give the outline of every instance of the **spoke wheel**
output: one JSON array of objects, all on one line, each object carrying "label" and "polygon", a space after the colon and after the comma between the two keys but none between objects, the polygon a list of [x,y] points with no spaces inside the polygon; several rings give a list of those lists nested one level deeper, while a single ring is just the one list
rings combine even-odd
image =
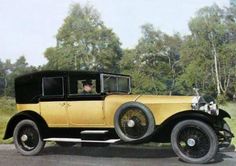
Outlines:
[{"label": "spoke wheel", "polygon": [[24,149],[26,151],[30,151],[36,148],[39,142],[39,136],[37,132],[33,127],[34,126],[29,125],[26,125],[22,126],[19,130],[19,134],[17,136],[17,140],[22,149]]},{"label": "spoke wheel", "polygon": [[188,126],[184,128],[179,132],[177,140],[178,146],[182,153],[192,158],[200,158],[206,155],[208,152],[210,148],[210,141],[206,133],[194,126]]},{"label": "spoke wheel", "polygon": [[196,120],[184,120],[186,121],[179,122],[173,129],[171,135],[171,141],[172,147],[174,151],[183,161],[197,164],[206,163],[213,159],[218,150],[218,139],[215,132],[211,127],[204,123],[200,121]]},{"label": "spoke wheel", "polygon": [[118,136],[125,142],[139,143],[142,142],[147,141],[153,133],[155,129],[155,121],[151,111],[144,104],[136,102],[129,102],[120,106],[116,112],[114,118],[114,122],[115,130]]},{"label": "spoke wheel", "polygon": [[144,136],[147,131],[148,127],[148,121],[146,115],[140,109],[136,108],[131,108],[122,112],[119,118],[119,124],[123,133],[127,136],[131,138],[136,139],[141,137]]},{"label": "spoke wheel", "polygon": [[44,147],[45,143],[42,139],[38,128],[36,124],[33,121],[29,120],[21,120],[16,126],[13,134],[14,142],[15,146],[18,151],[19,152],[24,155],[37,155]]}]

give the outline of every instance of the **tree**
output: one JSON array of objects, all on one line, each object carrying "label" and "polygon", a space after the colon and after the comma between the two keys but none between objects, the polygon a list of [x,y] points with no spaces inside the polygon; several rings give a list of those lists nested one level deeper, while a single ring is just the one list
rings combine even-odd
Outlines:
[{"label": "tree", "polygon": [[[206,89],[209,91],[217,91],[217,96],[223,95],[226,96],[229,89],[234,84],[235,72],[231,70],[235,68],[233,62],[236,57],[235,51],[236,47],[235,42],[232,42],[232,38],[235,34],[236,23],[235,22],[236,15],[234,15],[229,11],[233,8],[227,9],[223,9],[216,5],[212,6],[203,8],[198,11],[196,16],[192,18],[189,24],[191,35],[187,36],[183,45],[181,49],[181,62],[184,66],[184,70],[183,74],[180,78],[180,80],[187,80],[188,83],[196,83],[200,84],[201,88]],[[213,87],[213,90],[210,88]]]},{"label": "tree", "polygon": [[115,72],[119,71],[119,62],[122,56],[122,51],[119,40],[112,30],[106,27],[103,22],[100,18],[99,13],[91,6],[87,5],[83,7],[76,3],[72,5],[68,16],[65,18],[64,23],[60,28],[56,36],[57,42],[57,46],[49,48],[45,51],[45,56],[48,60],[47,68],[55,69],[84,70],[99,70],[106,71]]},{"label": "tree", "polygon": [[10,96],[14,96],[14,80],[16,77],[21,75],[24,74],[38,70],[35,67],[31,66],[28,65],[24,56],[20,56],[16,61],[15,63],[11,63],[11,61],[10,60],[6,60],[6,63],[5,61],[3,69],[5,72],[5,77],[7,82],[7,86],[5,90],[5,95]]},{"label": "tree", "polygon": [[141,27],[142,29],[142,36],[134,50],[125,50],[123,58],[121,62],[122,69],[132,75],[133,79],[134,87],[134,92],[157,94],[169,94],[171,95],[175,88],[175,81],[177,77],[178,64],[179,56],[178,50],[180,46],[181,42],[181,37],[177,34],[172,37],[166,34],[157,29],[156,30],[152,24],[146,24]]}]

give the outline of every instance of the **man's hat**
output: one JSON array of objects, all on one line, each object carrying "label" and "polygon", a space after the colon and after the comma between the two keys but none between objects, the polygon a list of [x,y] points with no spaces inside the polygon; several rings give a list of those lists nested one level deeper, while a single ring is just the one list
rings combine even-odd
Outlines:
[{"label": "man's hat", "polygon": [[88,85],[92,85],[92,81],[90,80],[85,80],[83,81],[82,82],[83,86]]}]

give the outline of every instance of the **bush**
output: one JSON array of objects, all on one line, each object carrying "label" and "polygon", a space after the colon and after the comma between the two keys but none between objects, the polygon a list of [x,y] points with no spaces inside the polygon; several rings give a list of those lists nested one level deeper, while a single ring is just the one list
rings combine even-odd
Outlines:
[{"label": "bush", "polygon": [[217,95],[217,103],[221,105],[225,105],[227,102],[227,96],[223,95],[219,95],[218,97]]},{"label": "bush", "polygon": [[0,100],[0,106],[1,104],[0,110],[0,114],[11,114],[15,112],[16,112],[16,106],[14,98],[8,97],[1,97]]}]

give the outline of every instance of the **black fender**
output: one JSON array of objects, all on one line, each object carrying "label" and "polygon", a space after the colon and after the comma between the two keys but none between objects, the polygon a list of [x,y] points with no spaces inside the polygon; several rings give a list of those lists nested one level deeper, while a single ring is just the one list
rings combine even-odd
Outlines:
[{"label": "black fender", "polygon": [[218,116],[214,116],[202,111],[190,110],[186,111],[179,112],[171,116],[162,123],[161,125],[165,125],[164,126],[171,123],[175,123],[175,124],[182,120],[188,119],[199,120],[200,120],[211,125],[213,125],[212,123],[214,122],[217,117]]},{"label": "black fender", "polygon": [[179,112],[173,115],[168,118],[163,122],[160,125],[156,126],[156,130],[154,134],[153,135],[153,141],[162,142],[170,142],[170,137],[172,130],[177,123],[184,120],[198,120],[203,122],[207,124],[213,128],[214,130],[215,128],[214,124],[215,124],[217,120],[217,116],[214,116],[202,111],[192,110],[187,110],[185,111]]},{"label": "black fender", "polygon": [[47,123],[46,122],[39,114],[34,111],[29,110],[25,110],[25,111],[20,112],[16,114],[12,117],[11,118],[8,122],[5,132],[5,134],[3,138],[4,140],[12,137],[13,135],[14,129],[17,124],[22,120],[27,119],[29,119],[35,122],[39,129],[43,137],[43,134],[46,130],[48,127]]},{"label": "black fender", "polygon": [[231,119],[231,117],[229,113],[222,109],[219,109],[219,113],[218,117],[221,119],[227,118]]}]

